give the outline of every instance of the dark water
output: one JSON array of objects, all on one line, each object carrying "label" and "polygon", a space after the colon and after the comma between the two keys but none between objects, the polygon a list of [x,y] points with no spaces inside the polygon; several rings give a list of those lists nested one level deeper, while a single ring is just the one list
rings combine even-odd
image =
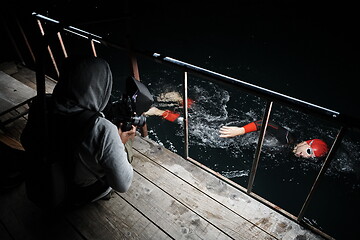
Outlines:
[{"label": "dark water", "polygon": [[[360,72],[353,60],[355,49],[353,29],[355,18],[349,5],[317,5],[296,1],[224,1],[221,5],[207,1],[198,1],[189,5],[183,2],[167,3],[163,1],[145,3],[141,6],[131,3],[115,7],[105,2],[93,1],[87,2],[86,10],[79,10],[80,3],[73,8],[69,7],[72,1],[68,1],[67,5],[55,4],[45,9],[56,18],[64,18],[81,28],[98,34],[116,42],[124,43],[129,35],[135,48],[157,52],[230,76],[356,117],[360,116],[358,96],[356,89],[352,87]],[[258,136],[257,132],[230,139],[221,139],[218,135],[218,128],[225,124],[244,124],[262,118],[265,100],[215,83],[189,75],[189,97],[196,101],[190,112],[190,156],[239,184],[246,187]],[[356,239],[360,232],[357,226],[360,210],[358,205],[360,198],[360,137],[358,131],[349,131],[323,179],[304,218],[318,228],[338,239]],[[289,148],[279,146],[274,138],[267,136],[260,161],[253,191],[291,213],[297,215],[320,168],[322,162],[295,158]],[[337,133],[339,126],[289,108],[275,104],[271,119],[292,131],[299,140],[321,138],[331,144]],[[182,72],[139,58],[140,76],[154,95],[169,91],[182,91]],[[150,138],[179,154],[183,155],[183,125],[171,123],[156,117],[149,117],[148,122]],[[122,81],[128,74],[128,64],[124,55],[99,47],[99,54],[110,62],[115,78],[115,95],[121,91]]]}]

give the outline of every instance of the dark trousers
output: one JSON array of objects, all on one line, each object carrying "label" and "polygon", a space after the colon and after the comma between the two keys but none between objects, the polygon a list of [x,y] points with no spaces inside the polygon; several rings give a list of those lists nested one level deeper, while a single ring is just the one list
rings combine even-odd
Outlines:
[{"label": "dark trousers", "polygon": [[106,191],[109,187],[105,182],[105,179],[102,179],[102,181],[98,180],[94,184],[84,187],[80,187],[76,186],[71,189],[70,196],[70,205],[75,206],[80,206],[89,203],[97,197]]}]

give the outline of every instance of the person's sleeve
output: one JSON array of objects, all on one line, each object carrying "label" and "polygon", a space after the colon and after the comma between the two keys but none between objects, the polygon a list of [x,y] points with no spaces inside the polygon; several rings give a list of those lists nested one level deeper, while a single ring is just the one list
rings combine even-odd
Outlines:
[{"label": "person's sleeve", "polygon": [[[258,131],[260,130],[263,122],[262,120],[257,120],[257,121],[250,123],[244,126],[243,126],[245,130],[245,133],[251,132]],[[273,122],[269,121],[268,124],[268,130],[274,132],[278,131],[281,127],[280,127],[276,124]]]},{"label": "person's sleeve", "polygon": [[173,112],[169,110],[166,110],[162,115],[163,118],[169,121],[173,122],[179,118],[180,114],[178,113]]},{"label": "person's sleeve", "polygon": [[258,130],[258,127],[256,123],[254,122],[252,122],[242,127],[245,129],[245,133],[253,132]]},{"label": "person's sleeve", "polygon": [[128,161],[127,156],[124,145],[122,142],[117,129],[115,125],[109,126],[108,129],[104,135],[103,140],[101,146],[101,159],[100,163],[105,173],[107,182],[113,189],[119,192],[126,192],[129,188],[132,182],[133,174],[133,169],[131,165]]}]

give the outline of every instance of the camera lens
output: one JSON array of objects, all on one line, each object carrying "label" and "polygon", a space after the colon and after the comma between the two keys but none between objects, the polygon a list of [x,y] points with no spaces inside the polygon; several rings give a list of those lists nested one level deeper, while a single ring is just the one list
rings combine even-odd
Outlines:
[{"label": "camera lens", "polygon": [[146,121],[146,117],[144,116],[135,116],[131,118],[132,122],[133,125],[142,127],[143,126],[145,125]]}]

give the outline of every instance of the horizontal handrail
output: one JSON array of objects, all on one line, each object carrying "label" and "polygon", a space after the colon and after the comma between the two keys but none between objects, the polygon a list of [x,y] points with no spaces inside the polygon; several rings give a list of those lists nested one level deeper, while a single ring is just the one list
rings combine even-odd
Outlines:
[{"label": "horizontal handrail", "polygon": [[331,118],[338,119],[340,115],[340,113],[336,111],[314,104],[271,90],[262,87],[231,77],[203,68],[169,57],[156,53],[152,56],[164,63],[168,63],[182,68],[186,71],[201,75],[221,83],[225,83],[242,88],[244,90],[252,93],[258,96],[263,97],[269,100],[283,103],[316,112]]}]

